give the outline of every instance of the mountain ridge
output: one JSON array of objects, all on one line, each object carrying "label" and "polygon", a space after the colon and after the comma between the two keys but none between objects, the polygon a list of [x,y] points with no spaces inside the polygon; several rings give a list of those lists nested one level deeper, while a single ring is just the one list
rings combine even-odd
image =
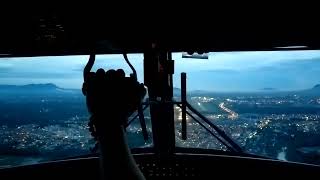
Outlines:
[{"label": "mountain ridge", "polygon": [[79,89],[70,89],[58,87],[58,86],[52,83],[43,83],[41,84],[34,84],[16,85],[12,85],[0,84],[0,93],[9,93],[11,94],[20,93],[24,94],[25,93],[39,94],[44,93],[52,93],[56,94],[63,93],[77,93],[82,91]]},{"label": "mountain ridge", "polygon": [[38,84],[32,84],[18,85],[14,85],[0,84],[0,88],[50,88],[55,89],[53,88],[63,89],[61,88],[60,88],[54,84],[52,83],[43,83]]},{"label": "mountain ridge", "polygon": [[316,84],[312,89],[320,89],[320,84]]},{"label": "mountain ridge", "polygon": [[[42,83],[38,84],[32,84],[18,85],[14,85],[0,84],[0,91],[4,92],[10,92],[21,91],[28,92],[26,91],[33,92],[45,91],[58,92],[80,91],[80,89],[71,89],[58,87],[58,86],[52,83]],[[305,95],[320,95],[320,84],[317,84],[312,87],[308,89],[291,91],[283,91],[273,88],[265,88],[255,91],[249,92],[219,92],[203,90],[197,90],[189,91],[188,94],[238,94],[242,94],[255,93],[253,94],[262,93],[273,93],[271,94],[282,93],[294,94]],[[181,89],[176,87],[173,88],[173,94],[178,97],[181,93]]]}]

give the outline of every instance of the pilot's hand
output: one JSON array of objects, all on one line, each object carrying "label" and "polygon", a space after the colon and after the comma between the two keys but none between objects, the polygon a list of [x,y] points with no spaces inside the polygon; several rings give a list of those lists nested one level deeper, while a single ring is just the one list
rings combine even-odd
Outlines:
[{"label": "pilot's hand", "polygon": [[92,72],[89,73],[87,78],[83,85],[83,92],[86,97],[86,101],[88,110],[91,115],[89,126],[91,132],[93,136],[96,136],[99,130],[104,131],[108,131],[113,127],[126,124],[128,118],[138,107],[146,93],[144,86],[131,77],[125,77],[125,73],[122,69],[114,70],[109,70],[106,72],[102,69],[98,69],[96,73]]},{"label": "pilot's hand", "polygon": [[146,91],[143,85],[138,82],[133,78],[129,77],[125,77],[125,73],[122,69],[114,70],[109,70],[106,72],[102,69],[98,69],[96,73],[90,72],[83,85],[83,92],[86,97],[87,104],[88,110],[92,115],[97,115],[107,117],[109,116],[114,117],[122,117],[124,118],[129,116],[137,109],[139,104],[144,96]]}]

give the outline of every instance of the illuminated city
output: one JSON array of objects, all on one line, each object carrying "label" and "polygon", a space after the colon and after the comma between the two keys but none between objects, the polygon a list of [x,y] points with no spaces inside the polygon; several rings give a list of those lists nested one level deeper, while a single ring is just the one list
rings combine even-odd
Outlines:
[{"label": "illuminated city", "polygon": [[[248,153],[275,159],[320,164],[319,144],[317,144],[320,137],[320,95],[309,95],[304,92],[291,93],[232,93],[226,94],[189,92],[188,97],[189,103],[208,119],[224,131]],[[79,156],[84,156],[92,153],[90,149],[94,147],[95,143],[90,135],[87,125],[88,117],[84,98],[80,90],[71,90],[61,89],[51,83],[43,85],[34,85],[25,87],[15,86],[0,87],[0,93],[7,95],[0,97],[0,113],[1,117],[0,132],[0,167],[8,167],[14,165],[30,164],[52,160],[69,158]],[[187,140],[181,140],[181,127],[182,113],[180,108],[175,105],[176,146],[183,147],[213,149],[227,151],[225,147],[189,116],[187,116]],[[130,147],[152,147],[152,138],[148,142],[144,142],[139,122],[137,119],[127,129]],[[145,115],[149,136],[152,136],[150,115],[147,108]]]}]

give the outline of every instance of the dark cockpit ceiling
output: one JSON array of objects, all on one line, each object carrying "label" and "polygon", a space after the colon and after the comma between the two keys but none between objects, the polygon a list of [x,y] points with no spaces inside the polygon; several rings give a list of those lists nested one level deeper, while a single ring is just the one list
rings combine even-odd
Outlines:
[{"label": "dark cockpit ceiling", "polygon": [[307,19],[284,18],[268,19],[256,19],[253,14],[248,18],[240,17],[236,14],[228,18],[217,17],[209,12],[202,16],[193,16],[197,13],[190,13],[193,19],[189,19],[190,16],[180,15],[180,18],[168,16],[161,18],[156,18],[149,13],[142,14],[144,18],[141,18],[124,13],[119,13],[115,14],[102,12],[98,13],[89,13],[84,10],[77,11],[71,10],[65,12],[49,11],[43,11],[39,13],[26,13],[19,15],[1,13],[0,48],[1,57],[12,56],[70,55],[73,54],[87,54],[94,49],[96,53],[127,53],[142,52],[148,49],[152,43],[156,43],[162,50],[166,50],[174,52],[181,51],[230,51],[253,50],[273,50],[277,47],[297,46],[298,49],[319,49],[320,45],[320,35],[316,23]]}]

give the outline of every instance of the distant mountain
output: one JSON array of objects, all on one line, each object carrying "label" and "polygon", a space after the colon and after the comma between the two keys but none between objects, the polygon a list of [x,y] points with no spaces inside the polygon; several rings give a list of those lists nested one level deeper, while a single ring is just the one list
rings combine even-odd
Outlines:
[{"label": "distant mountain", "polygon": [[306,96],[320,96],[320,84],[318,84],[313,87],[313,88],[300,91],[297,92],[298,94]]},{"label": "distant mountain", "polygon": [[24,85],[21,87],[35,88],[33,87],[40,88],[44,88],[48,89],[59,88],[59,87],[52,83],[48,83],[44,84],[32,84]]},{"label": "distant mountain", "polygon": [[[38,84],[16,85],[0,85],[0,93],[5,94],[3,93],[8,93],[12,94],[17,93],[72,93],[81,93],[81,90],[75,89],[67,89],[61,88],[51,83],[47,83],[45,84]],[[304,90],[296,91],[279,91],[278,89],[272,88],[264,88],[259,91],[247,92],[222,92],[208,91],[202,90],[188,91],[188,94],[197,95],[226,95],[247,94],[252,94],[267,93],[271,95],[274,94],[274,95],[281,94],[281,95],[288,94],[295,94],[305,96],[320,96],[320,84],[316,84],[313,88]],[[173,88],[173,95],[176,96],[180,96],[181,94],[181,89],[179,88]]]},{"label": "distant mountain", "polygon": [[47,84],[36,84],[18,85],[0,85],[0,93],[12,93],[10,94],[19,93],[57,93],[74,92],[79,90],[64,89],[59,87],[54,84],[50,83],[45,83]]},{"label": "distant mountain", "polygon": [[173,91],[173,95],[176,96],[180,96],[181,93],[181,89],[179,88],[175,88],[174,86]]},{"label": "distant mountain", "polygon": [[320,96],[320,84],[318,84],[313,87],[309,89],[292,91],[282,91],[278,89],[274,88],[265,88],[255,91],[249,92],[225,92],[209,91],[201,90],[189,91],[188,94],[191,94],[195,96],[201,96],[210,95],[214,96],[225,95],[231,96],[236,95],[240,95],[238,94],[245,95],[253,94],[257,95],[261,94],[276,95],[290,95],[294,94],[304,96]]},{"label": "distant mountain", "polygon": [[[203,95],[209,95],[217,93],[217,92],[208,91],[202,90],[198,90],[188,91],[188,88],[187,90],[187,97],[188,95],[188,94],[195,95],[200,95],[198,96]],[[181,96],[181,89],[179,88],[173,88],[173,95],[177,97]]]},{"label": "distant mountain", "polygon": [[277,89],[276,88],[272,88],[266,87],[267,88],[263,88],[259,90],[266,91],[277,91]]},{"label": "distant mountain", "polygon": [[60,87],[58,87],[54,84],[50,83],[46,83],[48,84],[35,84],[19,85],[0,85],[0,89],[56,89]]},{"label": "distant mountain", "polygon": [[319,89],[320,91],[320,84],[318,84],[314,86],[313,89]]}]

